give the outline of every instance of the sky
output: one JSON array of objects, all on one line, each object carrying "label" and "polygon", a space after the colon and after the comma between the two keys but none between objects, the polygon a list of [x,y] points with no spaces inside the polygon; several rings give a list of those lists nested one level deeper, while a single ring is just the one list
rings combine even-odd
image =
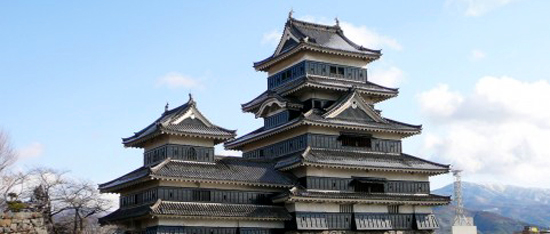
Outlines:
[{"label": "sky", "polygon": [[[240,105],[259,95],[266,87],[266,74],[252,69],[252,63],[264,59],[273,53],[291,8],[298,19],[331,24],[337,16],[346,36],[367,48],[382,49],[383,58],[368,65],[369,81],[400,89],[400,96],[377,105],[383,116],[412,124],[423,124],[423,134],[404,139],[404,152],[462,169],[465,181],[550,188],[550,150],[546,149],[550,138],[550,32],[549,1],[521,0],[375,1],[315,1],[93,1],[0,1],[0,128],[9,133],[13,144],[19,153],[18,171],[40,165],[69,171],[75,176],[103,184],[142,165],[142,150],[122,147],[121,140],[148,125],[162,113],[167,102],[173,107],[186,103],[190,91],[198,103],[198,107],[214,124],[237,130],[240,136],[261,126],[262,121],[240,110]],[[452,175],[432,177],[432,189],[452,183]],[[217,147],[218,154],[236,154]]]}]

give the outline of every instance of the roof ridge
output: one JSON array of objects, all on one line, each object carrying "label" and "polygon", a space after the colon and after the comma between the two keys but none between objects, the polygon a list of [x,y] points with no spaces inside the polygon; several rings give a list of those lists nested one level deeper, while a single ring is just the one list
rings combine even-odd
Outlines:
[{"label": "roof ridge", "polygon": [[166,158],[165,160],[158,164],[153,167],[150,168],[151,172],[154,173],[158,172],[158,170],[159,170],[163,167],[169,162],[171,161],[171,157]]},{"label": "roof ridge", "polygon": [[162,202],[163,201],[159,198],[150,208],[151,210],[155,210],[158,209],[158,208]]},{"label": "roof ridge", "polygon": [[329,25],[318,23],[311,22],[295,19],[297,18],[289,18],[287,21],[288,24],[289,22],[292,26],[294,22],[295,23],[301,24],[304,26],[309,27],[307,26],[317,29],[322,29],[326,30],[330,29],[337,30],[335,31],[341,30],[339,26],[335,25]]},{"label": "roof ridge", "polygon": [[282,207],[273,205],[257,204],[249,204],[245,203],[239,204],[231,203],[227,203],[207,202],[201,202],[181,201],[162,201],[159,199],[157,200],[161,202],[162,203],[181,204],[189,204],[208,205],[227,206],[238,206],[257,207],[265,207],[284,208]]},{"label": "roof ridge", "polygon": [[214,165],[217,163],[213,162],[209,162],[197,161],[185,160],[175,159],[171,159],[170,162],[181,163],[197,164],[200,165]]},{"label": "roof ridge", "polygon": [[388,155],[395,156],[399,156],[396,154],[381,152],[374,152],[370,151],[368,152],[363,150],[359,150],[347,149],[346,150],[330,148],[312,147],[311,151],[321,151],[340,152],[347,152],[365,154],[369,154],[373,156],[384,156]]}]

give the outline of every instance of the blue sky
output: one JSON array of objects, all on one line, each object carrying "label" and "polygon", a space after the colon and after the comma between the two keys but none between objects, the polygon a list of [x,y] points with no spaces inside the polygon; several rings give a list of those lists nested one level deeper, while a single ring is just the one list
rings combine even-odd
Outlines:
[{"label": "blue sky", "polygon": [[[167,101],[172,107],[184,103],[192,92],[202,112],[215,124],[237,130],[240,136],[260,126],[262,122],[240,111],[240,104],[249,101],[266,88],[266,74],[253,71],[252,62],[261,60],[273,52],[278,34],[282,31],[289,9],[294,9],[296,18],[332,24],[337,16],[344,26],[344,33],[366,47],[383,50],[383,58],[369,65],[369,77],[376,82],[400,88],[400,96],[379,105],[384,116],[409,123],[424,124],[424,134],[405,139],[405,152],[444,163],[452,163],[465,170],[468,181],[550,187],[550,182],[541,178],[550,171],[550,155],[545,148],[550,133],[549,80],[550,2],[522,0],[456,0],[452,1],[298,1],[244,1],[234,2],[196,1],[104,1],[86,2],[64,1],[0,1],[0,127],[9,132],[21,156],[17,166],[22,169],[39,165],[69,170],[76,176],[90,179],[99,183],[107,181],[139,167],[142,162],[142,150],[123,148],[120,138],[129,136],[160,116]],[[434,179],[435,188],[451,182],[452,177],[444,176]]]}]

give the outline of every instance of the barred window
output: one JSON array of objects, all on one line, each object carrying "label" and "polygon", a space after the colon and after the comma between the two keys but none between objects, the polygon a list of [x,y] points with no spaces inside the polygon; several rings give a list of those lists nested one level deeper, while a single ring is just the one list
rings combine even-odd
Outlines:
[{"label": "barred window", "polygon": [[399,206],[397,205],[392,205],[388,206],[388,213],[393,214],[398,214],[399,212]]},{"label": "barred window", "polygon": [[340,213],[353,213],[353,204],[341,204],[340,207]]},{"label": "barred window", "polygon": [[342,146],[359,147],[366,147],[371,148],[371,138],[367,136],[360,136],[344,135],[340,135],[338,139],[339,140],[341,141]]},{"label": "barred window", "polygon": [[208,191],[194,190],[192,193],[192,197],[193,201],[210,201],[210,191]]}]

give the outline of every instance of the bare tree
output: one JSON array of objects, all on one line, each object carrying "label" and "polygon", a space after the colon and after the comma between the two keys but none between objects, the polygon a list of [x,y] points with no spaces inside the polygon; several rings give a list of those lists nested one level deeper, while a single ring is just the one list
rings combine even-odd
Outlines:
[{"label": "bare tree", "polygon": [[7,133],[2,130],[0,130],[0,174],[4,173],[9,167],[15,163],[17,156],[16,152],[12,146]]},{"label": "bare tree", "polygon": [[96,222],[94,215],[103,213],[111,208],[111,201],[101,196],[95,185],[89,181],[70,179],[65,172],[46,168],[37,168],[31,171],[31,176],[35,182],[32,193],[33,201],[42,212],[46,220],[46,225],[48,229],[49,233],[71,233],[78,234],[83,233],[87,226],[93,225],[92,221]]},{"label": "bare tree", "polygon": [[10,173],[8,169],[14,164],[17,158],[16,152],[12,146],[8,135],[6,132],[0,129],[0,194],[0,209],[4,209],[6,205],[8,194],[13,193],[15,188],[23,181],[23,175],[18,173],[14,174]]},{"label": "bare tree", "polygon": [[82,233],[85,227],[85,222],[89,220],[89,218],[95,214],[106,212],[110,207],[110,201],[102,197],[94,184],[88,181],[73,181],[67,184],[61,192],[62,194],[60,202],[64,204],[65,206],[74,216],[72,225],[73,229],[73,233],[78,234]]},{"label": "bare tree", "polygon": [[14,194],[17,197],[26,197],[23,195],[25,192],[25,183],[27,180],[27,174],[20,172],[4,172],[0,178],[0,208],[4,209],[6,205],[6,201],[7,201],[10,194]]}]

